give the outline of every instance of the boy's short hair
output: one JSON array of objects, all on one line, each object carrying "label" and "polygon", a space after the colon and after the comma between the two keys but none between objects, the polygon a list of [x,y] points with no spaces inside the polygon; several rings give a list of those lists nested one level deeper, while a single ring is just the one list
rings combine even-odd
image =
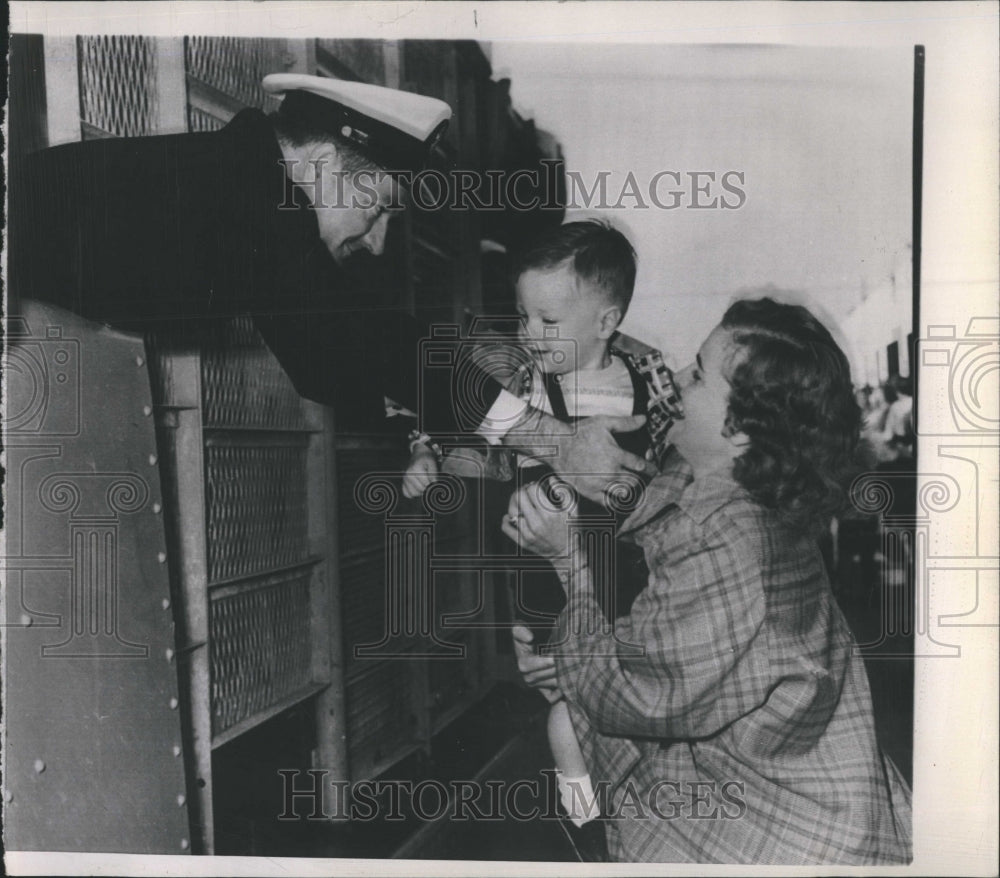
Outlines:
[{"label": "boy's short hair", "polygon": [[765,299],[736,301],[727,311],[721,322],[736,346],[727,377],[731,388],[726,423],[726,433],[744,432],[751,440],[748,448],[734,463],[733,475],[762,506],[775,510],[790,525],[809,528],[827,525],[830,516],[847,505],[847,486],[858,470],[858,448],[862,414],[855,397],[848,360],[826,328],[806,308]]},{"label": "boy's short hair", "polygon": [[636,254],[628,239],[610,224],[595,219],[564,224],[543,234],[516,255],[512,265],[512,276],[514,283],[528,270],[553,269],[570,260],[573,271],[579,278],[595,285],[625,314],[632,299],[636,273]]}]

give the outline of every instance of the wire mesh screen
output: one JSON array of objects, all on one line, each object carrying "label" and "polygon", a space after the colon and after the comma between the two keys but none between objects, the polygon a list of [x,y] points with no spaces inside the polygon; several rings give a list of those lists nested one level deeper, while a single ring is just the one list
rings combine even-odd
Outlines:
[{"label": "wire mesh screen", "polygon": [[309,429],[303,403],[283,369],[268,349],[248,317],[240,317],[227,322],[219,328],[219,336],[211,347],[204,350],[202,359],[203,414],[205,427],[228,428],[252,428],[278,430],[298,430]]},{"label": "wire mesh screen", "polygon": [[401,666],[399,662],[368,661],[363,663],[362,672],[348,681],[346,688],[347,737],[352,778],[357,779],[369,777],[414,744],[418,736],[417,702],[420,696],[414,690],[411,662]]},{"label": "wire mesh screen", "polygon": [[365,661],[358,662],[354,657],[354,645],[378,643],[385,632],[386,591],[385,521],[383,516],[362,510],[355,501],[355,484],[368,473],[400,470],[400,449],[370,447],[337,450],[337,484],[339,557],[341,598],[348,673],[354,673],[366,665]]},{"label": "wire mesh screen", "polygon": [[[209,444],[205,450],[206,507],[209,581],[217,582],[294,565],[308,559],[307,446],[304,440],[297,444],[269,445],[217,444]],[[284,441],[293,442],[294,436]]]},{"label": "wire mesh screen", "polygon": [[158,116],[156,79],[157,68],[154,38],[135,36],[79,36],[78,43],[79,77],[81,116],[85,137],[146,135],[156,132]]},{"label": "wire mesh screen", "polygon": [[430,696],[430,707],[432,720],[437,720],[445,716],[468,696],[477,682],[477,658],[472,639],[467,632],[459,635],[452,631],[447,633],[446,638],[449,642],[463,646],[465,650],[464,657],[448,656],[435,657],[427,659]]},{"label": "wire mesh screen", "polygon": [[191,132],[209,132],[219,130],[225,126],[224,120],[196,106],[188,104],[188,127]]},{"label": "wire mesh screen", "polygon": [[358,39],[317,39],[317,52],[324,52],[360,79],[367,82],[384,85],[386,72],[382,41]]},{"label": "wire mesh screen", "polygon": [[263,77],[270,73],[285,71],[289,65],[284,41],[260,38],[245,38],[193,36],[185,38],[185,58],[187,74],[246,106],[256,107],[268,112],[277,108],[279,101],[264,91],[260,84]]},{"label": "wire mesh screen", "polygon": [[213,734],[218,734],[295,694],[310,684],[312,648],[310,638],[310,570],[270,577],[214,591],[210,603],[210,624]]}]

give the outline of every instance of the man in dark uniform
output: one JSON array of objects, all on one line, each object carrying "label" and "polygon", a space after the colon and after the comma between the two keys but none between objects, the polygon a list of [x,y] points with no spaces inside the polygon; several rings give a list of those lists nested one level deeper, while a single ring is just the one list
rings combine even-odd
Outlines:
[{"label": "man in dark uniform", "polygon": [[[271,118],[254,109],[243,110],[218,132],[92,141],[51,148],[29,157],[11,218],[10,287],[12,298],[45,300],[102,323],[138,331],[178,326],[191,328],[208,319],[248,314],[301,395],[355,414],[380,411],[387,398],[422,414],[424,431],[455,433],[455,402],[448,370],[430,370],[422,388],[418,345],[425,333],[410,316],[388,310],[367,321],[360,336],[345,331],[344,316],[364,307],[365,290],[357,289],[343,265],[358,251],[381,255],[392,210],[399,207],[394,188],[398,176],[421,171],[452,115],[442,101],[392,89],[299,74],[275,74],[264,78],[264,88],[285,98]],[[489,432],[528,452],[554,447],[553,467],[588,496],[599,498],[610,473],[645,470],[645,461],[617,446],[611,431],[635,430],[637,419],[594,419],[569,434],[553,419],[531,412],[484,375],[475,400],[463,400]],[[508,428],[531,414],[534,421],[518,440]]]}]

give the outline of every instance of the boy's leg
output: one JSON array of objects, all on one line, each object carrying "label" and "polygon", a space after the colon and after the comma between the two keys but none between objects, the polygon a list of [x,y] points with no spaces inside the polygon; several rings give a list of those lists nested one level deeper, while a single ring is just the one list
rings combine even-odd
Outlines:
[{"label": "boy's leg", "polygon": [[561,801],[571,822],[579,827],[599,816],[599,810],[588,769],[574,729],[566,701],[559,701],[551,706],[548,719],[548,735],[557,771],[557,780]]},{"label": "boy's leg", "polygon": [[548,736],[556,767],[568,777],[578,777],[588,774],[588,768],[574,730],[566,701],[561,700],[551,706],[548,719]]}]

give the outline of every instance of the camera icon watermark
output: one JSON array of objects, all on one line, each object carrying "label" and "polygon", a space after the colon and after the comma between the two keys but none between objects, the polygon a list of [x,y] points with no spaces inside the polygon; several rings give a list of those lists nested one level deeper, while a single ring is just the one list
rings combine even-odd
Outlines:
[{"label": "camera icon watermark", "polygon": [[969,322],[963,335],[959,335],[955,325],[929,325],[926,337],[918,340],[918,362],[921,368],[923,411],[939,413],[936,421],[930,422],[926,416],[920,418],[916,428],[918,434],[924,436],[951,436],[975,433],[996,433],[1000,425],[996,402],[1000,393],[1000,319],[991,317],[973,317]]},{"label": "camera icon watermark", "polygon": [[24,319],[12,319],[9,324],[9,344],[4,356],[3,368],[6,376],[4,426],[6,434],[12,436],[76,436],[80,435],[81,387],[81,356],[79,339],[64,337],[62,326],[47,325],[43,334],[34,332]]},{"label": "camera icon watermark", "polygon": [[[546,375],[572,382],[577,360],[576,340],[561,338],[556,327],[546,327],[542,338],[526,338],[519,319],[507,317],[475,319],[465,334],[457,324],[439,324],[432,327],[430,336],[421,341],[419,353],[418,414],[421,423],[453,422],[462,434],[478,433],[484,428],[509,437],[535,434],[538,428],[536,419],[525,417],[523,409],[506,416],[493,410],[497,385],[530,404],[542,400]],[[450,401],[451,411],[445,414],[434,408],[444,399]],[[576,428],[567,422],[564,435],[572,435]]]}]

